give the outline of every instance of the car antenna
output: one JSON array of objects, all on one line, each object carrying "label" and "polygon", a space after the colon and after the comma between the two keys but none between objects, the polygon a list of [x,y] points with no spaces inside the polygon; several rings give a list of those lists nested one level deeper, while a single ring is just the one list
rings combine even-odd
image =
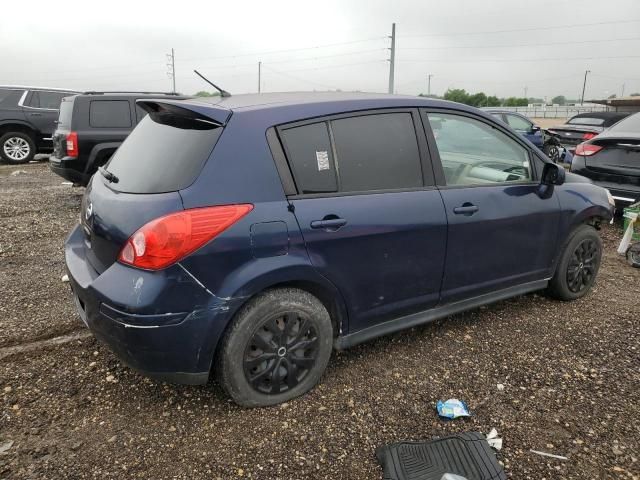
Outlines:
[{"label": "car antenna", "polygon": [[209,80],[196,70],[194,68],[194,73],[198,75],[200,77],[206,82],[213,86],[214,88],[220,92],[220,96],[223,97],[229,97],[232,95],[231,94],[223,89],[222,89],[215,84]]}]

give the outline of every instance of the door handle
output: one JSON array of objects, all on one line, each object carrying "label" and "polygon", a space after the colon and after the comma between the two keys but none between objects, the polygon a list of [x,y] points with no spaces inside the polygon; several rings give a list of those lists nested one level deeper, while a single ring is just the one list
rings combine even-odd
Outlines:
[{"label": "door handle", "polygon": [[29,114],[32,116],[42,116],[42,114],[41,113],[37,113],[33,112]]},{"label": "door handle", "polygon": [[331,229],[336,230],[341,227],[347,224],[347,220],[340,218],[331,218],[329,219],[317,220],[311,221],[310,225],[312,229]]},{"label": "door handle", "polygon": [[462,206],[458,207],[453,208],[453,213],[468,216],[472,215],[479,210],[479,207],[468,202],[465,202]]}]

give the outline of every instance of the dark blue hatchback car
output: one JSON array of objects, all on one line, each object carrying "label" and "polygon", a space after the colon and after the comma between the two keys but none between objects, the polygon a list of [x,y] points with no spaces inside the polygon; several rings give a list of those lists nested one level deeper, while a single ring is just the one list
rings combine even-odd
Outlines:
[{"label": "dark blue hatchback car", "polygon": [[214,372],[229,395],[240,405],[255,406],[280,403],[306,392],[318,382],[334,348],[343,349],[372,338],[506,298],[541,289],[564,301],[582,297],[593,285],[601,259],[601,243],[596,228],[611,217],[613,206],[606,190],[549,162],[538,150],[503,123],[475,109],[443,101],[388,95],[320,93],[245,95],[207,100],[143,100],[137,104],[148,112],[107,165],[92,178],[82,201],[81,221],[66,241],[66,264],[79,313],[92,332],[130,366],[158,379],[193,384],[205,383]]}]

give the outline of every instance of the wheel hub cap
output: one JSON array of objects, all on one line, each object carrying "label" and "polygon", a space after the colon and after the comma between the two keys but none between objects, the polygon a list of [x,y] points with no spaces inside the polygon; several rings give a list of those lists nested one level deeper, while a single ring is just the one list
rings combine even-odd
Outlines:
[{"label": "wheel hub cap", "polygon": [[27,158],[30,152],[30,147],[27,141],[22,138],[18,137],[11,137],[4,142],[3,148],[5,155],[12,160],[18,161]]},{"label": "wheel hub cap", "polygon": [[243,362],[243,367],[246,380],[257,391],[267,394],[277,394],[290,390],[300,383],[308,374],[315,364],[318,351],[318,337],[315,325],[307,316],[297,312],[288,312],[267,318],[256,330],[246,346]]},{"label": "wheel hub cap", "polygon": [[590,287],[594,280],[599,256],[599,251],[595,242],[591,239],[585,239],[577,246],[573,253],[568,265],[566,275],[568,287],[572,292],[577,293],[582,291]]}]

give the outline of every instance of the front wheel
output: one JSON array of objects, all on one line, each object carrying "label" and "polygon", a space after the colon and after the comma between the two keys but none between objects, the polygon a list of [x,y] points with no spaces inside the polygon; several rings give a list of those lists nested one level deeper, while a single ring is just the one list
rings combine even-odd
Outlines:
[{"label": "front wheel", "polygon": [[328,363],[332,351],[333,331],[330,317],[324,305],[315,297],[307,292],[298,289],[284,288],[267,291],[254,298],[238,313],[224,339],[217,367],[218,379],[222,386],[235,402],[243,406],[252,407],[272,405],[287,401],[305,393],[315,386],[320,379]]},{"label": "front wheel", "polygon": [[548,291],[551,296],[560,300],[568,301],[577,299],[585,295],[593,286],[600,266],[602,254],[602,242],[595,228],[583,224],[572,233],[559,261],[554,275],[549,284]]},{"label": "front wheel", "polygon": [[9,132],[0,137],[0,155],[4,161],[13,164],[19,164],[26,163],[33,159],[36,153],[35,143],[29,135],[21,132]]},{"label": "front wheel", "polygon": [[560,159],[560,149],[557,145],[549,143],[548,143],[543,146],[543,150],[546,155],[555,163],[558,163]]}]

